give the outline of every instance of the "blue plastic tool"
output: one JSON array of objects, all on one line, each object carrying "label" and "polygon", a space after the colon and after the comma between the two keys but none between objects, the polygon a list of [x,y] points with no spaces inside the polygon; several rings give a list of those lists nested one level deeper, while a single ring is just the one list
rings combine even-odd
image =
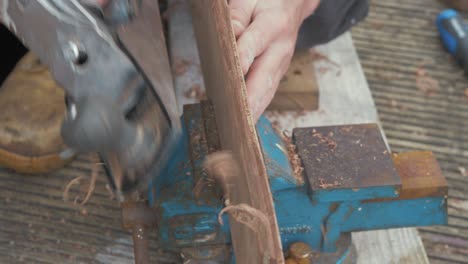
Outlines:
[{"label": "blue plastic tool", "polygon": [[444,46],[447,50],[456,60],[464,69],[466,74],[468,74],[468,37],[467,39],[468,30],[467,25],[463,21],[459,14],[453,9],[448,9],[441,12],[438,16],[436,20],[436,25],[440,34],[441,40]]}]

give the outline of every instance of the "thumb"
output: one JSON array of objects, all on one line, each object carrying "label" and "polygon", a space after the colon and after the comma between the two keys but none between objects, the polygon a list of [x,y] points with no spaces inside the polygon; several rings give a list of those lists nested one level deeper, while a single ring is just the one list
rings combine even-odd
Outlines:
[{"label": "thumb", "polygon": [[254,10],[258,0],[229,0],[229,6],[232,26],[236,37],[237,38],[242,34],[249,25],[251,21]]}]

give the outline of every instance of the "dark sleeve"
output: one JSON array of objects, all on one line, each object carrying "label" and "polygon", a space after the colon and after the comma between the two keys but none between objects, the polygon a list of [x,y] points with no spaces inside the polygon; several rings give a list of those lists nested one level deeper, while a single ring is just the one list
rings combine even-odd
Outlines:
[{"label": "dark sleeve", "polygon": [[316,45],[325,43],[330,41],[347,31],[354,25],[365,18],[368,13],[368,0],[322,0],[315,12],[304,21],[299,31],[298,42],[297,40],[296,49],[306,49]]}]

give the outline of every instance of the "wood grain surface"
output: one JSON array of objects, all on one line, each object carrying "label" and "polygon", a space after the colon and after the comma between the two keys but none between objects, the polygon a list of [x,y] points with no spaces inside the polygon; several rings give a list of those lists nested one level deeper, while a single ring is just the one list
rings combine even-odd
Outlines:
[{"label": "wood grain surface", "polygon": [[[419,232],[431,263],[437,264],[446,263],[468,263],[468,92],[467,78],[462,69],[449,55],[443,47],[434,20],[440,12],[449,7],[438,0],[390,0],[386,1],[372,1],[368,18],[362,23],[353,28],[352,36],[379,113],[380,118],[389,143],[393,151],[400,152],[414,150],[431,150],[439,162],[443,174],[447,179],[449,188],[448,207],[448,226],[419,227]],[[417,85],[417,79],[431,79],[436,81],[436,91],[428,92]],[[466,13],[461,13],[462,17],[467,18]]]},{"label": "wood grain surface", "polygon": [[207,94],[214,106],[222,150],[231,151],[239,164],[242,174],[235,178],[236,189],[232,192],[230,199],[232,204],[247,204],[261,211],[269,221],[268,226],[260,226],[254,231],[230,218],[230,224],[235,255],[237,263],[262,263],[266,260],[272,263],[284,263],[274,207],[265,167],[254,124],[251,117],[246,96],[246,89],[243,75],[240,67],[235,38],[231,26],[229,11],[226,0],[191,0],[193,20],[195,29]]},{"label": "wood grain surface", "polygon": [[291,111],[308,111],[317,110],[319,106],[318,105],[319,91],[315,75],[315,70],[313,66],[314,57],[312,52],[307,51],[295,53],[287,72],[280,82],[278,89],[272,101],[266,110]]},{"label": "wood grain surface", "polygon": [[436,159],[432,152],[428,151],[413,151],[409,152],[405,152],[392,155],[393,161],[401,178],[402,182],[399,199],[413,199],[431,197],[443,197],[448,195],[447,181],[443,175]]}]

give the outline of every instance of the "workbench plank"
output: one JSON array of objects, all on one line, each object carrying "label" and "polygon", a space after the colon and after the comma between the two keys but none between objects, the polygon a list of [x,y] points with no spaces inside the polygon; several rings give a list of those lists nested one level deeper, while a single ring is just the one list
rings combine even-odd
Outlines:
[{"label": "workbench plank", "polygon": [[197,18],[193,20],[207,95],[214,108],[222,150],[230,151],[238,163],[241,173],[231,180],[235,188],[231,189],[229,198],[231,205],[246,204],[260,211],[269,221],[263,225],[258,225],[253,230],[230,217],[230,228],[237,263],[262,263],[266,259],[271,263],[283,263],[284,261],[274,207],[265,166],[254,123],[251,116],[248,104],[244,77],[240,66],[235,37],[232,29],[227,0],[191,0],[192,17]]},{"label": "workbench plank", "polygon": [[[391,0],[387,1],[372,1],[368,18],[352,30],[353,39],[378,110],[380,118],[392,150],[397,152],[423,149],[433,151],[449,184],[448,209],[448,226],[440,226],[419,228],[419,232],[431,263],[468,263],[468,172],[468,102],[467,79],[461,67],[451,58],[443,47],[434,20],[439,13],[447,7],[441,0]],[[425,86],[418,85],[417,79],[432,79],[436,81],[436,88],[431,92],[425,91]],[[466,14],[460,14],[466,18]]]},{"label": "workbench plank", "polygon": [[[379,123],[376,108],[350,35],[347,33],[337,39],[327,44],[316,47],[316,51],[323,59],[314,63],[319,90],[319,110],[314,112],[307,112],[300,114],[293,112],[270,112],[266,114],[271,121],[277,124],[280,129],[292,131],[293,127],[303,127],[333,125],[369,123]],[[353,233],[353,241],[357,249],[358,264],[385,263],[429,263],[423,244],[417,230],[413,228],[401,228],[375,231],[359,232]]]},{"label": "workbench plank", "polygon": [[278,112],[272,111],[267,113],[268,118],[278,124],[280,128],[287,130],[291,130],[295,127],[324,126],[329,125],[350,124],[373,123],[379,122],[374,102],[364,75],[350,35],[346,34],[328,44],[316,47],[314,52],[320,54],[321,60],[317,60],[311,66],[315,68],[320,97],[318,111],[309,111],[298,114],[297,112]]}]

